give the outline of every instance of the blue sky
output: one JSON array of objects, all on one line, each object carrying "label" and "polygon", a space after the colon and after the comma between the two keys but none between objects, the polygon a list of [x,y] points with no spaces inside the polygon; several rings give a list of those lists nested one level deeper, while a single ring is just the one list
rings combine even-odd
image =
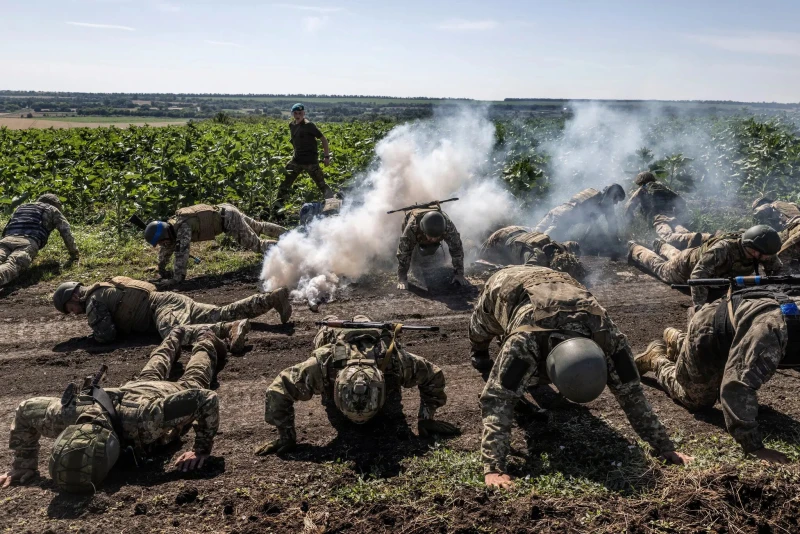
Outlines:
[{"label": "blue sky", "polygon": [[112,92],[192,92],[364,94],[499,99],[510,97],[656,99],[704,99],[800,102],[800,0],[592,1],[400,1],[260,2],[241,0],[224,2],[176,0],[0,0],[3,22],[0,34],[0,89]]}]

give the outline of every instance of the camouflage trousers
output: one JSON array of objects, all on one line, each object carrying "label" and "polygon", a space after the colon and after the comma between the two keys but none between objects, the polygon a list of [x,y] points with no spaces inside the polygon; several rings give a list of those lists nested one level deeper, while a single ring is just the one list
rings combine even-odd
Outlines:
[{"label": "camouflage trousers", "polygon": [[21,272],[29,267],[37,255],[39,250],[37,243],[33,240],[27,237],[21,236],[8,236],[0,239],[0,287],[4,286],[19,276]]},{"label": "camouflage trousers", "polygon": [[689,251],[679,251],[669,245],[663,245],[660,250],[671,258],[667,259],[640,245],[634,245],[630,250],[629,262],[645,270],[649,271],[660,280],[669,284],[681,284],[685,283],[691,273],[688,269],[688,263],[684,257]]},{"label": "camouflage trousers", "polygon": [[258,235],[265,235],[271,237],[278,237],[287,230],[283,227],[269,222],[258,221],[246,215],[233,205],[229,204],[223,204],[219,206],[224,209],[223,226],[225,233],[235,239],[243,248],[258,253],[264,253],[272,245],[277,242],[273,240],[261,239]]},{"label": "camouflage trousers", "polygon": [[[191,356],[180,379],[176,383],[187,389],[210,389],[217,360],[216,349],[211,341],[204,340],[194,344]],[[150,359],[139,374],[136,379],[125,384],[127,386],[140,382],[168,381],[173,364],[179,359],[179,352],[174,354],[160,345],[151,355]]]},{"label": "camouflage trousers", "polygon": [[326,199],[334,197],[334,191],[327,185],[323,171],[318,163],[308,164],[301,164],[292,160],[285,166],[285,177],[278,190],[277,198],[279,201],[285,199],[289,194],[290,190],[301,172],[305,172],[309,175]]},{"label": "camouflage trousers", "polygon": [[675,218],[662,215],[655,215],[653,225],[658,236],[666,243],[680,250],[699,246],[710,238],[713,234],[706,233],[692,232],[682,225],[675,222]]},{"label": "camouflage trousers", "polygon": [[258,317],[274,308],[272,293],[256,294],[224,306],[220,306],[197,302],[185,295],[173,292],[158,292],[153,295],[151,305],[154,312],[154,321],[157,329],[162,338],[166,337],[174,326],[188,326],[189,339],[185,342],[191,342],[202,327],[213,325],[212,330],[220,337],[227,337],[228,331],[228,325],[221,323],[243,319]]}]

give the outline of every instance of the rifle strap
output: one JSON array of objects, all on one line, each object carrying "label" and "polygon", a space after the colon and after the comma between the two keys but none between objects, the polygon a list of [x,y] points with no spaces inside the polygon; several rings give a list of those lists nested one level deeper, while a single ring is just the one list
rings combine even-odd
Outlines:
[{"label": "rifle strap", "polygon": [[122,427],[120,418],[108,393],[102,388],[98,386],[93,386],[91,393],[92,398],[99,404],[108,415],[111,420],[112,426],[120,441],[124,440],[123,439]]},{"label": "rifle strap", "polygon": [[383,359],[380,363],[378,367],[381,372],[385,372],[385,370],[394,355],[398,349],[396,342],[397,337],[402,329],[402,323],[398,323],[394,326],[394,330],[392,332],[392,340],[385,354]]}]

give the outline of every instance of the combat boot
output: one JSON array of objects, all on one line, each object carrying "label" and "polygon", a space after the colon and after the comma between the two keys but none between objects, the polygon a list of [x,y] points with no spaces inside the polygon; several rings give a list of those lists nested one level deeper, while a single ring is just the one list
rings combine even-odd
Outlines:
[{"label": "combat boot", "polygon": [[213,375],[215,378],[220,371],[224,368],[227,362],[227,357],[228,349],[225,341],[224,341],[217,336],[211,328],[208,329],[201,332],[197,341],[209,341],[214,347],[216,356],[214,363],[214,371]]},{"label": "combat boot", "polygon": [[666,358],[666,344],[661,340],[657,340],[650,343],[644,352],[635,356],[634,359],[639,374],[642,375],[648,372],[655,370],[658,359]]},{"label": "combat boot", "polygon": [[673,362],[677,361],[680,350],[685,334],[676,328],[668,327],[664,330],[663,339],[666,344],[666,355],[669,360]]},{"label": "combat boot", "polygon": [[229,339],[230,347],[230,351],[233,353],[239,353],[243,352],[246,342],[246,337],[252,327],[248,318],[243,320],[237,321],[229,324],[229,329],[227,338]]},{"label": "combat boot", "polygon": [[293,311],[288,289],[284,287],[282,287],[270,293],[269,297],[269,301],[279,314],[282,325],[283,324],[287,323],[291,317]]}]

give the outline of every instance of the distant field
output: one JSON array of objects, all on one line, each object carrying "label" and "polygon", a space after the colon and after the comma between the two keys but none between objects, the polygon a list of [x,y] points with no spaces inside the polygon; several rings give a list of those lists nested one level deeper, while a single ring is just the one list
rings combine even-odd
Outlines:
[{"label": "distant field", "polygon": [[142,125],[147,124],[151,126],[166,126],[186,123],[186,119],[180,119],[136,117],[100,117],[82,116],[80,117],[38,117],[30,119],[20,118],[0,117],[0,127],[6,127],[10,129],[49,128],[92,128],[113,125],[119,127],[125,127],[129,125]]}]

